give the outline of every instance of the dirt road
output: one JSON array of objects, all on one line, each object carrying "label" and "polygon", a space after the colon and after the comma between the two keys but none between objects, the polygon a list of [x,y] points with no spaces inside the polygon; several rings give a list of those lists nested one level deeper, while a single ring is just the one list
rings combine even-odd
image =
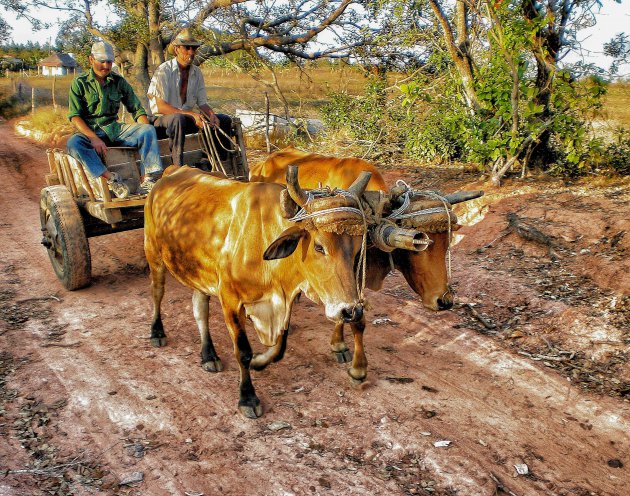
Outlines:
[{"label": "dirt road", "polygon": [[[0,283],[0,472],[0,495],[55,494],[216,495],[409,495],[628,495],[630,484],[630,391],[628,297],[628,183],[609,183],[592,189],[549,182],[542,191],[532,182],[487,191],[478,224],[460,230],[463,238],[453,251],[453,277],[458,303],[453,311],[436,314],[425,310],[399,274],[388,277],[383,292],[368,294],[372,305],[365,342],[370,364],[367,383],[351,386],[343,364],[336,364],[327,349],[331,327],[320,308],[304,299],[296,306],[285,359],[253,377],[266,414],[253,422],[237,414],[238,371],[216,299],[211,302],[211,333],[226,370],[215,375],[199,368],[199,339],[191,312],[190,291],[169,279],[163,307],[168,346],[157,350],[149,345],[150,302],[141,230],[90,239],[94,279],[89,288],[70,294],[57,282],[41,242],[37,202],[47,164],[43,147],[15,136],[7,123],[0,125],[1,244]],[[425,171],[407,170],[405,180],[420,187],[433,181]],[[548,241],[527,239],[526,228],[535,227]],[[449,192],[466,181],[455,172]],[[514,465],[528,465],[528,475],[518,475]],[[519,216],[510,231],[507,216],[510,212]]]}]

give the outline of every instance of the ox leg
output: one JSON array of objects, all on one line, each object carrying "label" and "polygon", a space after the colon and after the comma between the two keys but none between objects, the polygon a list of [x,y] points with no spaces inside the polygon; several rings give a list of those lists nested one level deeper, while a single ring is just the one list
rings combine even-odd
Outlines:
[{"label": "ox leg", "polygon": [[211,372],[219,372],[223,370],[223,365],[215,350],[209,331],[208,319],[209,309],[209,297],[199,291],[195,290],[192,297],[193,313],[200,333],[201,341],[201,365],[204,370]]},{"label": "ox leg", "polygon": [[267,367],[271,363],[280,361],[283,357],[286,349],[288,333],[288,329],[285,329],[275,345],[271,346],[263,353],[255,354],[251,362],[250,367],[251,368],[258,371],[262,370]]},{"label": "ox leg", "polygon": [[164,294],[165,274],[165,266],[162,264],[150,264],[150,272],[151,290],[153,305],[153,318],[151,328],[151,335],[150,339],[152,346],[161,347],[166,345],[166,338],[160,312],[162,299]]},{"label": "ox leg", "polygon": [[224,314],[226,323],[234,345],[234,353],[240,369],[240,394],[238,408],[243,415],[248,418],[256,418],[262,416],[263,410],[251,380],[250,370],[250,366],[253,356],[253,352],[245,331],[245,315],[243,309],[238,310],[232,310],[224,307]]},{"label": "ox leg", "polygon": [[365,318],[364,316],[359,322],[350,324],[353,332],[354,342],[354,355],[351,367],[348,369],[348,373],[354,383],[361,383],[367,378],[367,359],[365,355],[363,343],[363,336],[366,323]]},{"label": "ox leg", "polygon": [[338,363],[347,363],[351,361],[352,355],[346,344],[344,340],[344,322],[342,321],[336,323],[332,336],[331,341],[331,349]]}]

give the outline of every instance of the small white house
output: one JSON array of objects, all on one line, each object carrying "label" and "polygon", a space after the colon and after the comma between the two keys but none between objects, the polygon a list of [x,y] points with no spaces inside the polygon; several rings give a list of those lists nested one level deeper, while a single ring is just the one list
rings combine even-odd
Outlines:
[{"label": "small white house", "polygon": [[38,67],[38,73],[40,73],[44,76],[63,76],[69,74],[75,74],[80,71],[77,63],[71,55],[63,53],[53,53],[53,54],[39,62]]}]

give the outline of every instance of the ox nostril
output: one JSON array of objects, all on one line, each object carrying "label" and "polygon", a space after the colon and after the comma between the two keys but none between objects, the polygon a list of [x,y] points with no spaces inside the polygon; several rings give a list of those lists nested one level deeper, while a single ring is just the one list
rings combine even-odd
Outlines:
[{"label": "ox nostril", "polygon": [[438,299],[437,302],[438,310],[446,310],[451,309],[453,305],[453,301],[449,299],[450,300],[446,300]]},{"label": "ox nostril", "polygon": [[353,322],[357,322],[361,320],[363,316],[363,305],[356,305],[352,307],[346,307],[341,310],[341,317],[343,321],[348,323]]},{"label": "ox nostril", "polygon": [[353,309],[346,307],[341,310],[341,316],[344,322],[350,322],[352,319]]}]

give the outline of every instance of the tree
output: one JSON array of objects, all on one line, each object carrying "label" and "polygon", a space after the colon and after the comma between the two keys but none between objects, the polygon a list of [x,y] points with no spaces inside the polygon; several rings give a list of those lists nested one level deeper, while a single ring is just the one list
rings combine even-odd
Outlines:
[{"label": "tree", "polygon": [[[109,4],[114,12],[113,20],[99,20],[96,14],[103,6],[102,0],[58,0],[54,3],[42,0],[0,0],[6,8],[24,16],[35,9],[51,8],[67,12],[74,27],[82,26],[92,37],[104,39],[117,49],[117,62],[126,67],[143,89],[147,90],[152,70],[165,60],[167,46],[183,25],[189,25],[206,43],[198,53],[199,61],[241,50],[271,55],[276,54],[295,59],[312,59],[328,56],[345,56],[353,46],[365,43],[359,20],[360,0],[291,0],[287,2],[276,2],[272,0],[201,0],[194,2],[161,2],[157,0],[115,0]],[[313,43],[323,31],[328,31],[334,45],[313,47]]]},{"label": "tree", "polygon": [[3,44],[8,40],[11,33],[11,28],[1,16],[0,17],[0,44]]},{"label": "tree", "polygon": [[[600,4],[599,0],[560,0],[552,2],[541,2],[534,0],[482,0],[476,3],[469,0],[426,0],[441,34],[443,49],[448,56],[449,69],[456,77],[469,117],[460,121],[461,127],[474,135],[467,138],[469,143],[477,146],[474,158],[483,162],[492,161],[492,173],[496,182],[514,163],[531,164],[546,167],[558,159],[579,162],[576,137],[583,137],[579,122],[589,110],[584,104],[588,101],[597,108],[597,100],[603,93],[602,83],[591,79],[576,80],[571,74],[570,67],[560,68],[560,62],[567,53],[577,47],[577,34],[580,29],[595,25],[594,9]],[[616,44],[610,43],[610,51],[623,52],[623,38],[618,38]]]},{"label": "tree", "polygon": [[619,33],[607,43],[604,44],[604,54],[614,58],[610,69],[611,74],[618,74],[620,64],[627,64],[630,60],[630,38],[624,33]]}]

